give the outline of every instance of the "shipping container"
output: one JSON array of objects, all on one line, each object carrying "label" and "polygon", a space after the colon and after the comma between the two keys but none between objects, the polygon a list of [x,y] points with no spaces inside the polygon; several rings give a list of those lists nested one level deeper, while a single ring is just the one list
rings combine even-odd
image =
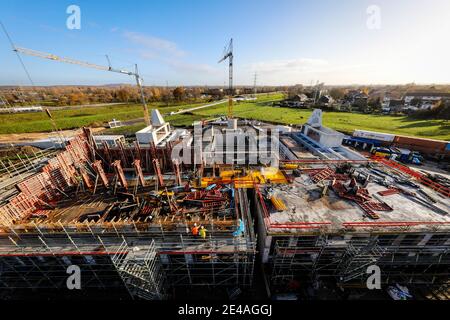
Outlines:
[{"label": "shipping container", "polygon": [[363,130],[355,130],[353,134],[354,137],[361,138],[376,140],[386,142],[393,142],[395,138],[395,135],[386,133],[375,132]]},{"label": "shipping container", "polygon": [[404,144],[394,143],[393,145],[394,147],[410,149],[411,150],[416,151],[429,155],[441,154],[445,153],[445,151],[430,147],[424,146],[412,145],[408,144]]},{"label": "shipping container", "polygon": [[448,142],[446,141],[434,140],[430,139],[410,137],[404,136],[396,136],[393,142],[397,145],[407,147],[411,149],[421,151],[417,148],[421,148],[434,151],[434,152],[443,153],[445,152]]}]

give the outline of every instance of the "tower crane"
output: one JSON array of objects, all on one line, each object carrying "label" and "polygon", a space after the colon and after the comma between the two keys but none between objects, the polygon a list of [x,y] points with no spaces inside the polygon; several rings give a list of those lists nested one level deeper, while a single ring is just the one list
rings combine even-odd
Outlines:
[{"label": "tower crane", "polygon": [[231,39],[229,43],[225,48],[223,56],[219,62],[217,63],[221,63],[227,59],[229,60],[229,92],[228,113],[228,118],[231,119],[233,118],[233,65],[233,39]]},{"label": "tower crane", "polygon": [[134,72],[112,68],[108,58],[109,67],[94,64],[73,59],[69,58],[60,57],[56,55],[42,52],[34,50],[21,47],[14,46],[14,51],[18,53],[26,54],[27,55],[60,62],[71,64],[78,65],[89,68],[123,74],[135,77],[137,86],[141,97],[141,101],[144,109],[144,119],[147,126],[151,125],[148,109],[146,102],[143,88],[142,83],[142,79],[139,74],[137,65],[135,65],[135,70]]}]

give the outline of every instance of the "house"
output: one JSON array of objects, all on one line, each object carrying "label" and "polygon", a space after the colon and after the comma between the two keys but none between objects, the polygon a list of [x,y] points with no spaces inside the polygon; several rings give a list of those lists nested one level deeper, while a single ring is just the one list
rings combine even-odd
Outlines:
[{"label": "house", "polygon": [[369,97],[368,95],[360,90],[352,90],[347,93],[347,94],[344,99],[344,104],[348,104],[355,107],[361,108],[365,108],[367,105]]},{"label": "house", "polygon": [[307,107],[307,103],[311,101],[306,94],[298,94],[294,96],[288,99],[287,99],[280,103],[280,106],[284,107],[297,108],[305,108]]},{"label": "house", "polygon": [[248,101],[252,101],[256,100],[256,97],[251,96],[239,95],[234,97],[233,96],[233,101],[237,102]]},{"label": "house", "polygon": [[385,113],[393,113],[402,112],[405,108],[405,103],[403,99],[392,99],[388,97],[385,97],[382,103],[382,112]]},{"label": "house", "polygon": [[441,101],[446,101],[450,100],[450,93],[446,92],[409,92],[405,94],[404,99],[406,108],[412,110],[426,110],[430,109],[434,106]]},{"label": "house", "polygon": [[334,103],[334,99],[330,96],[328,95],[324,95],[320,97],[318,101],[318,104],[324,106],[330,106]]},{"label": "house", "polygon": [[221,88],[209,88],[203,92],[202,93],[203,96],[206,97],[215,99],[219,99],[223,97],[225,94],[224,90]]},{"label": "house", "polygon": [[289,100],[295,102],[307,102],[309,99],[307,95],[302,93],[303,94],[298,94],[287,100]]}]

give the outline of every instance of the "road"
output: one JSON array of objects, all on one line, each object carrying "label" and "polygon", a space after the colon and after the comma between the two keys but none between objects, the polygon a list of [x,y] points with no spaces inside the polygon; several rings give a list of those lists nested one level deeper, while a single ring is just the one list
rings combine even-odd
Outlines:
[{"label": "road", "polygon": [[[182,114],[193,111],[210,107],[218,105],[227,102],[227,100],[220,100],[220,101],[192,108],[180,110],[181,111],[171,113],[163,114],[163,116],[168,116]],[[127,126],[138,124],[144,121],[144,118],[137,118],[139,119],[135,119],[126,121],[122,121],[122,125]]]},{"label": "road", "polygon": [[165,114],[165,116],[170,115],[176,115],[185,113],[193,111],[210,107],[221,104],[226,102],[228,101],[224,99],[213,103],[201,106],[188,109],[184,109],[180,111],[176,112],[173,112],[169,114]]},{"label": "road", "polygon": [[[79,105],[67,106],[45,106],[35,105],[35,107],[42,107],[42,109],[46,109],[47,108],[51,111],[60,110],[81,109],[86,108],[90,108],[103,107],[121,105],[128,104],[126,103],[121,102],[119,103],[108,103],[88,104]],[[12,108],[0,108],[0,113],[10,113],[12,110]],[[21,112],[24,113],[35,113],[33,112]],[[19,107],[28,107],[26,106],[16,106]]]}]

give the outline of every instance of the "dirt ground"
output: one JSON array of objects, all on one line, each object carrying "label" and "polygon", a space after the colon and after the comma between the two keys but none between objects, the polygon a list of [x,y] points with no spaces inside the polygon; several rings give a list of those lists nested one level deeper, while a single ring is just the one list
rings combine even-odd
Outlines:
[{"label": "dirt ground", "polygon": [[[56,132],[43,132],[39,133],[31,133],[9,134],[0,134],[0,144],[13,144],[27,142],[36,140],[45,139],[49,137],[57,137]],[[61,130],[62,134],[66,137],[70,137],[83,132],[79,129],[77,130]],[[97,133],[102,131],[106,128],[92,128],[92,133]]]}]

